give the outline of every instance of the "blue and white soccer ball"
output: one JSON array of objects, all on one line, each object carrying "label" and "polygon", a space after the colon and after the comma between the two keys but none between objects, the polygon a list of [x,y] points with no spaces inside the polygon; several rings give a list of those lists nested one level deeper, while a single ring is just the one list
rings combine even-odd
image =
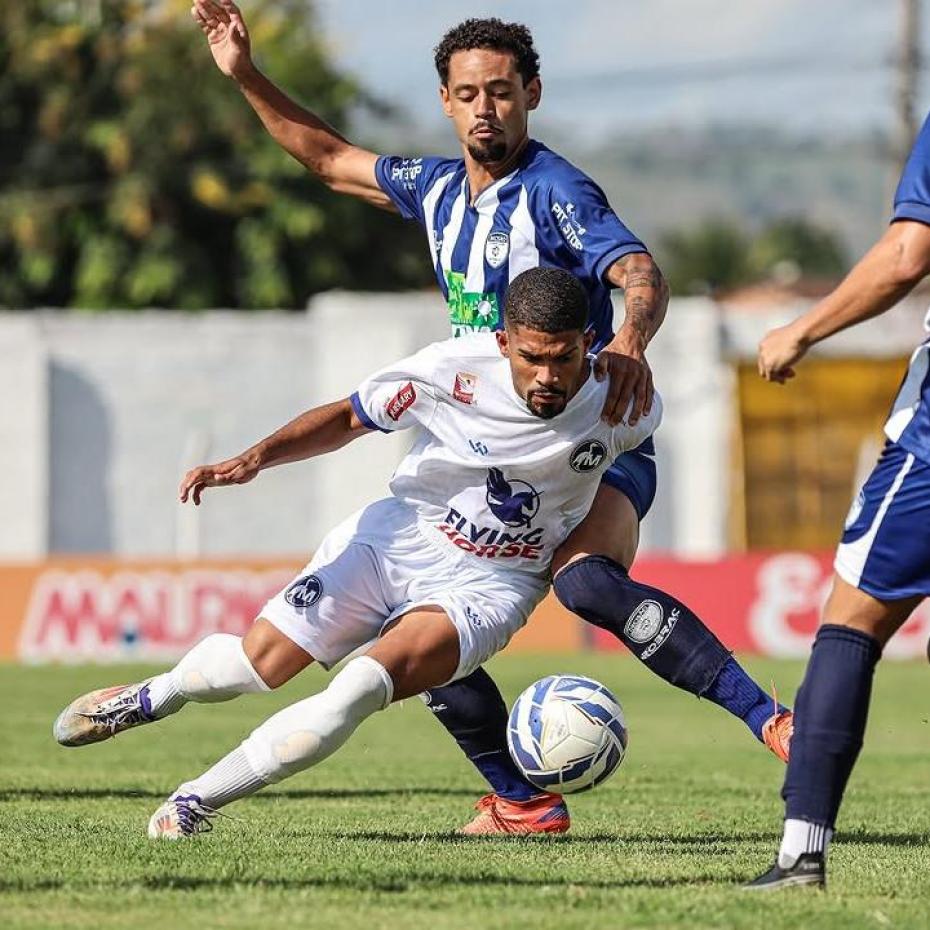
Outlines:
[{"label": "blue and white soccer ball", "polygon": [[554,675],[537,681],[519,696],[510,713],[507,737],[509,750],[514,761],[529,781],[540,789],[555,793],[573,793],[593,788],[611,775],[624,758],[628,737],[622,708],[611,692],[597,681],[582,676]]}]

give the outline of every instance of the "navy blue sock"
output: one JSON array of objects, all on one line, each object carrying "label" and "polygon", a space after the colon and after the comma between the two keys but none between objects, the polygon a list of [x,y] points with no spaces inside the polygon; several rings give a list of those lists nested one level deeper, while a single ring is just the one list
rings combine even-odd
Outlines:
[{"label": "navy blue sock", "polygon": [[806,820],[833,828],[847,782],[861,747],[866,724],[874,669],[881,654],[881,646],[874,637],[848,627],[826,624],[818,630],[802,685],[797,695],[791,751],[782,796],[786,803],[786,819]]},{"label": "navy blue sock", "polygon": [[499,796],[514,801],[526,800],[540,795],[540,790],[526,781],[510,756],[506,741],[508,714],[506,705],[495,682],[482,667],[465,678],[422,695],[435,716],[455,739],[461,749]]},{"label": "navy blue sock", "polygon": [[[757,739],[762,740],[762,727],[775,711],[774,699],[768,695],[751,679],[734,658],[730,657],[706,691],[701,696],[724,708],[745,722]],[[778,704],[778,711],[786,710],[785,706]]]}]

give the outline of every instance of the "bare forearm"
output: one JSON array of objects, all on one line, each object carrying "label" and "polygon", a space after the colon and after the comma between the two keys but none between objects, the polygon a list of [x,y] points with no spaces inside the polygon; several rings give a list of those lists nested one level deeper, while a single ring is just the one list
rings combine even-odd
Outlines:
[{"label": "bare forearm", "polygon": [[348,148],[350,144],[343,136],[321,119],[292,100],[257,69],[252,65],[235,78],[244,96],[261,120],[266,129],[279,145],[310,170],[326,179],[332,158]]},{"label": "bare forearm", "polygon": [[668,287],[658,267],[649,255],[643,253],[627,256],[614,263],[608,271],[607,278],[613,285],[624,290],[625,318],[617,335],[625,341],[632,341],[638,344],[643,351],[659,329],[666,315],[669,297]]},{"label": "bare forearm", "polygon": [[349,399],[310,409],[246,451],[243,456],[255,461],[259,469],[265,469],[277,465],[316,457],[343,447],[353,439],[367,431],[354,415]]},{"label": "bare forearm", "polygon": [[905,228],[905,224],[894,224],[876,245],[872,247],[834,291],[793,324],[800,339],[809,347],[842,330],[885,312],[906,296],[930,268],[930,232],[921,224],[906,224],[912,228]]}]

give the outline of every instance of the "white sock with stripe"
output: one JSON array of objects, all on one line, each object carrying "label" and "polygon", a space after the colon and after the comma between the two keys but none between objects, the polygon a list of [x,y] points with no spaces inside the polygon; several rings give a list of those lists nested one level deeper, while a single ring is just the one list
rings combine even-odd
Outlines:
[{"label": "white sock with stripe", "polygon": [[824,825],[796,819],[785,819],[783,837],[778,856],[778,865],[784,869],[791,868],[802,854],[809,853],[820,853],[826,858],[829,846],[833,833],[833,829]]}]

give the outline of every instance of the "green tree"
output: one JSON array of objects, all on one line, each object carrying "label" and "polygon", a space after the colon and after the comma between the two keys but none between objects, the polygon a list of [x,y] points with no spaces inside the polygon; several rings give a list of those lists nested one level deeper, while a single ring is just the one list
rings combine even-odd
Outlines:
[{"label": "green tree", "polygon": [[[0,21],[0,304],[13,307],[52,306],[107,307],[301,307],[314,292],[334,287],[384,289],[422,286],[432,281],[419,230],[397,218],[332,193],[274,145],[231,83],[219,77],[199,31],[190,20],[188,0],[36,0],[28,4],[2,4]],[[254,43],[264,67],[291,92],[337,126],[346,126],[354,108],[374,104],[355,82],[328,63],[308,0],[254,0],[249,12]]]},{"label": "green tree", "polygon": [[770,222],[754,235],[728,219],[712,218],[689,230],[669,233],[660,238],[660,261],[673,293],[681,295],[714,293],[747,284],[769,279],[791,280],[805,276],[820,278],[840,278],[848,267],[842,242],[836,234],[799,217],[787,217]]}]

